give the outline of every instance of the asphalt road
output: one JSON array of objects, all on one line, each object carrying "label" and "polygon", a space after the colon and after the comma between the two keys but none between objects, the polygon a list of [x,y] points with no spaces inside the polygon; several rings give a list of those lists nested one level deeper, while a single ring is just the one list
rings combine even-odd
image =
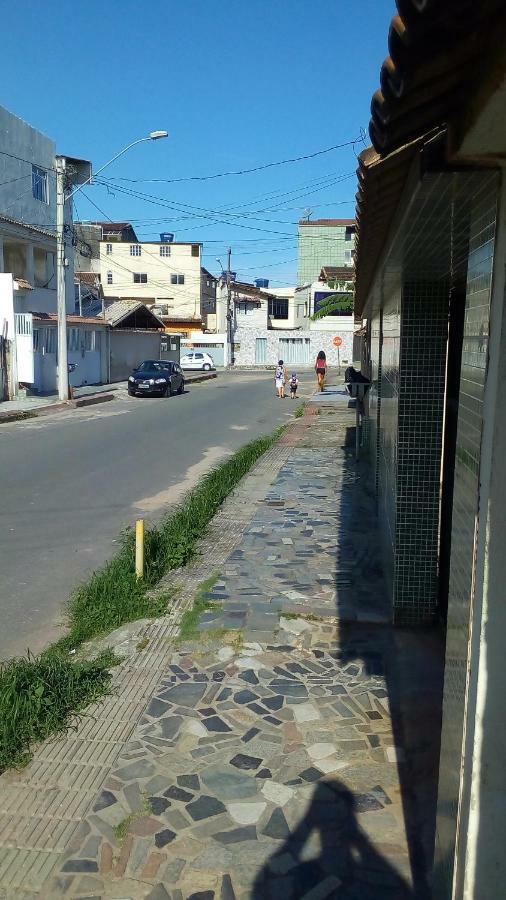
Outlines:
[{"label": "asphalt road", "polygon": [[[0,660],[22,653],[28,648],[36,653],[61,633],[62,607],[70,592],[95,569],[114,554],[119,531],[140,516],[156,521],[209,468],[251,439],[269,433],[293,415],[294,402],[275,398],[272,373],[222,373],[217,379],[192,386],[185,395],[168,398],[129,398],[126,394],[100,406],[49,415],[40,419],[0,425]],[[308,375],[301,377],[301,393],[308,395],[313,379]]]}]

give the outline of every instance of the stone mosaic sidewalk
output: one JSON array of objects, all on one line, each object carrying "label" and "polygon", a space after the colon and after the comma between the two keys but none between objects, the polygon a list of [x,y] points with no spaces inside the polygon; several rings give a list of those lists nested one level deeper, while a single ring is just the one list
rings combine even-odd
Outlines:
[{"label": "stone mosaic sidewalk", "polygon": [[296,440],[287,436],[285,459],[271,488],[259,500],[238,548],[229,553],[207,598],[211,607],[201,618],[197,638],[168,650],[163,674],[151,702],[64,855],[60,869],[43,896],[107,900],[245,900],[251,898],[374,900],[414,897],[399,778],[404,765],[403,748],[396,745],[386,672],[394,646],[379,564],[373,502],[360,467],[356,467],[346,447],[354,412],[335,408],[307,418]]}]

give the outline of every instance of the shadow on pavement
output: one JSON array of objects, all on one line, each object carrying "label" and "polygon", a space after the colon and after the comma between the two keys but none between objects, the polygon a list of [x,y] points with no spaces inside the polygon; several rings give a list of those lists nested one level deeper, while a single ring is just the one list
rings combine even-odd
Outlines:
[{"label": "shadow on pavement", "polygon": [[[377,851],[358,824],[356,817],[356,801],[352,792],[340,780],[332,779],[318,784],[307,812],[296,829],[260,873],[256,881],[252,895],[253,900],[272,900],[308,897],[333,897],[343,900],[406,900],[415,896],[406,882]],[[321,850],[316,857],[303,859],[308,840],[317,836]],[[285,890],[279,875],[286,871],[289,866],[290,879]],[[296,885],[294,894],[292,884]]]}]

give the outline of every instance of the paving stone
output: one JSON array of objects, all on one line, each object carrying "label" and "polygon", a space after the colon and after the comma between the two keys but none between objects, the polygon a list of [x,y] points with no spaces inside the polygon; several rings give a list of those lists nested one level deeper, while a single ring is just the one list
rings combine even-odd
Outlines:
[{"label": "paving stone", "polygon": [[218,815],[220,813],[225,811],[225,806],[217,799],[211,796],[203,795],[197,800],[189,804],[186,809],[194,821],[198,821]]},{"label": "paving stone", "polygon": [[231,732],[232,728],[222,719],[216,715],[208,718],[204,720],[205,728],[210,732],[219,732],[217,733]]},{"label": "paving stone", "polygon": [[172,800],[184,802],[188,802],[192,800],[194,796],[194,794],[178,786],[173,785],[164,792],[164,796]]},{"label": "paving stone", "polygon": [[156,718],[164,715],[168,712],[171,705],[155,697],[150,703],[146,711],[147,715],[151,716]]},{"label": "paving stone", "polygon": [[107,790],[103,790],[99,796],[93,807],[93,811],[97,812],[108,807],[117,802],[117,798],[111,791]]},{"label": "paving stone", "polygon": [[230,760],[230,764],[235,767],[239,769],[246,770],[254,770],[258,768],[262,762],[261,758],[249,756],[241,753],[239,753]]},{"label": "paving stone", "polygon": [[259,684],[259,680],[255,673],[252,669],[248,669],[240,674],[239,677],[242,680],[250,684],[256,685]]},{"label": "paving stone", "polygon": [[290,830],[283,812],[280,808],[276,808],[273,812],[266,826],[262,830],[262,834],[277,839],[283,840],[290,836]]},{"label": "paving stone", "polygon": [[239,704],[245,704],[249,703],[258,699],[258,695],[247,689],[245,689],[238,692],[234,695],[234,701]]},{"label": "paving stone", "polygon": [[227,765],[210,767],[202,774],[202,779],[206,786],[215,794],[225,800],[245,799],[256,795],[259,790],[258,782],[253,778],[238,771],[233,770]]},{"label": "paving stone", "polygon": [[335,745],[328,743],[317,743],[307,748],[307,752],[311,759],[316,760],[320,760],[330,756],[336,753],[336,749]]},{"label": "paving stone", "polygon": [[182,717],[178,716],[169,716],[158,720],[158,725],[164,738],[174,738],[178,731],[183,721]]},{"label": "paving stone", "polygon": [[225,874],[222,879],[220,894],[220,900],[236,900],[236,895],[234,891],[231,879],[229,874]]},{"label": "paving stone", "polygon": [[146,900],[172,900],[172,899],[170,894],[162,883],[159,883],[153,888],[151,892],[147,895]]},{"label": "paving stone", "polygon": [[139,778],[143,779],[154,775],[155,771],[155,767],[153,762],[143,759],[116,770],[116,776],[125,782]]},{"label": "paving stone", "polygon": [[256,826],[251,825],[240,828],[237,828],[227,832],[219,832],[213,835],[213,839],[225,845],[247,841],[257,840]]},{"label": "paving stone", "polygon": [[198,791],[200,788],[200,782],[199,778],[197,774],[189,774],[185,775],[181,775],[176,778],[178,785],[184,788],[187,788],[193,791]]},{"label": "paving stone", "polygon": [[256,824],[265,810],[267,805],[265,802],[258,802],[256,803],[229,803],[227,806],[230,815],[234,821],[241,825],[249,825]]},{"label": "paving stone", "polygon": [[164,847],[173,841],[176,837],[176,833],[168,829],[164,829],[155,833],[155,842],[156,846],[160,849]]},{"label": "paving stone", "polygon": [[302,723],[310,722],[318,720],[320,718],[320,714],[316,706],[311,703],[304,703],[293,707],[293,713],[297,722]]},{"label": "paving stone", "polygon": [[272,781],[267,781],[262,788],[262,795],[268,800],[281,806],[285,805],[294,795],[294,791],[291,787]]},{"label": "paving stone", "polygon": [[81,872],[98,872],[98,865],[96,861],[87,859],[71,859],[66,861],[62,867],[62,872],[72,872],[76,873]]},{"label": "paving stone", "polygon": [[158,816],[165,812],[171,805],[170,801],[163,798],[157,797],[149,797],[148,800],[151,810],[153,814]]}]

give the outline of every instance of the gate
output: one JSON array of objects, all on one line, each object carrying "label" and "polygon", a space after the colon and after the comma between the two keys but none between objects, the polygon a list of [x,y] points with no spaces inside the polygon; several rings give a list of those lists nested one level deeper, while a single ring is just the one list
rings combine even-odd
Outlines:
[{"label": "gate", "polygon": [[310,338],[279,338],[279,358],[283,360],[286,365],[295,365],[308,366],[310,363]]},{"label": "gate", "polygon": [[33,318],[31,314],[15,314],[16,342],[17,374],[18,382],[30,384],[34,384],[34,359],[33,336]]}]

